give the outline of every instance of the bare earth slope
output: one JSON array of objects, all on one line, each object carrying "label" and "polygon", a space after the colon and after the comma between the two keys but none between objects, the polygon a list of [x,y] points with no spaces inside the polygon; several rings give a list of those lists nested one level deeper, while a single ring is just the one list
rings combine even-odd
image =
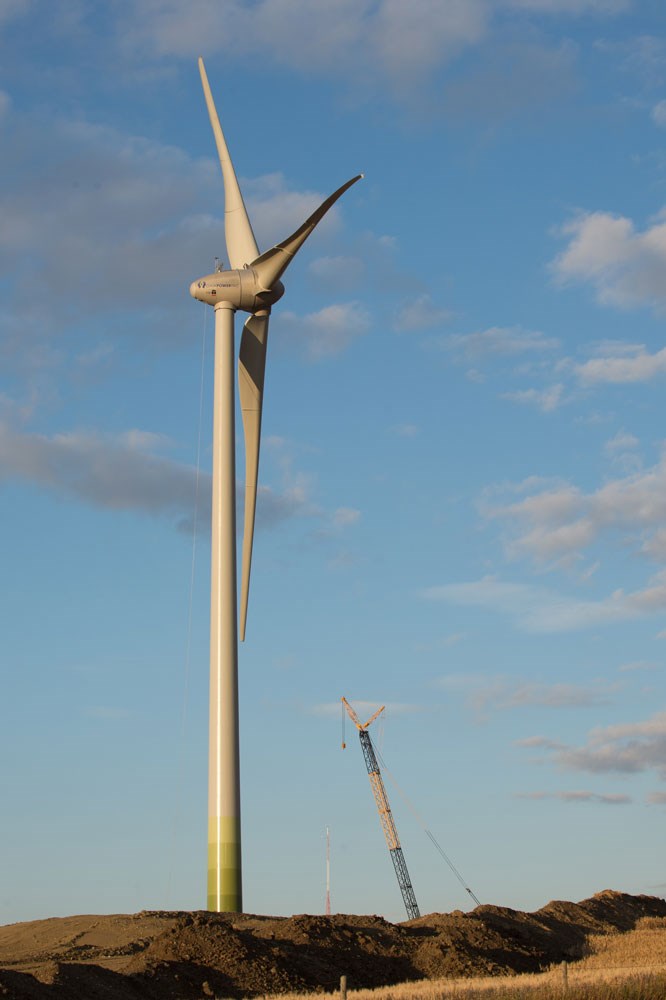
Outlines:
[{"label": "bare earth slope", "polygon": [[555,962],[581,957],[588,935],[628,931],[644,916],[666,916],[666,900],[649,896],[633,896],[607,890],[579,903],[551,902],[532,914],[484,904],[469,913],[433,914],[394,926],[378,916],[298,916],[284,918],[199,912],[143,912],[133,915],[81,916],[34,921],[0,927],[0,997],[33,1000],[60,998],[75,1000],[110,1000],[132,998],[195,1000],[205,997],[252,997],[272,993],[336,988],[341,974],[347,974],[350,988],[372,987],[425,978],[537,971]]}]

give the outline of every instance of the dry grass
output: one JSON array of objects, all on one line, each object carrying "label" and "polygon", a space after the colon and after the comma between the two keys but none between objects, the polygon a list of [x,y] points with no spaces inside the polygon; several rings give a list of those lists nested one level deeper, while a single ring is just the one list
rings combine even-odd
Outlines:
[{"label": "dry grass", "polygon": [[640,967],[659,965],[666,965],[666,918],[648,917],[641,920],[633,931],[624,934],[596,935],[589,939],[589,955],[572,967],[578,970],[602,969],[609,966]]},{"label": "dry grass", "polygon": [[[348,1000],[465,1000],[564,1000],[637,1000],[664,1000],[666,996],[666,918],[643,918],[634,931],[591,936],[588,945],[588,956],[567,966],[565,983],[563,968],[559,965],[541,974],[457,979],[425,980],[372,990],[348,990]],[[340,993],[317,993],[317,1000],[339,1000]],[[303,994],[284,995],[266,1000],[303,1000]]]}]

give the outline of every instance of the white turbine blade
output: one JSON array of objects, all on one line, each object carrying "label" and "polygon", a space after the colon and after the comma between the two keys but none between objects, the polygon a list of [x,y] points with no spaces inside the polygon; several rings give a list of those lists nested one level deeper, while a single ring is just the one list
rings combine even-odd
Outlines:
[{"label": "white turbine blade", "polygon": [[306,220],[301,227],[285,240],[252,261],[251,265],[256,272],[259,283],[264,290],[269,290],[282,275],[297,252],[327,212],[341,196],[364,175],[360,174],[350,180],[343,185],[321,204],[319,208]]},{"label": "white turbine blade", "polygon": [[240,269],[257,257],[259,253],[230,156],[215,107],[203,61],[200,57],[198,61],[204,94],[215,139],[223,176],[225,196],[225,233],[228,257],[232,269]]},{"label": "white turbine blade", "polygon": [[260,312],[249,317],[243,329],[239,355],[239,394],[243,423],[245,443],[245,489],[240,612],[240,639],[244,641],[246,624],[256,505],[264,379],[267,345],[269,312]]}]

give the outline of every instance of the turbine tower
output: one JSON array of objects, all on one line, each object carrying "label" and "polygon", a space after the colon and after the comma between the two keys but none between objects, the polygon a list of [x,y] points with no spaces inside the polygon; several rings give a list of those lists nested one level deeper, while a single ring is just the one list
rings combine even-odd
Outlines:
[{"label": "turbine tower", "polygon": [[285,293],[280,279],[300,247],[339,197],[363,175],[355,176],[333,193],[290,237],[260,255],[212,97],[203,61],[199,59],[199,71],[222,170],[225,201],[225,237],[230,270],[219,270],[191,283],[190,292],[194,298],[215,308],[215,332],[211,570],[210,709],[209,748],[208,910],[242,912],[242,887],[239,748],[235,441],[234,317],[237,309],[250,314],[242,332],[239,354],[239,394],[244,432],[246,467],[242,560],[240,622],[241,640],[245,635],[256,502],[264,378],[270,309]]}]

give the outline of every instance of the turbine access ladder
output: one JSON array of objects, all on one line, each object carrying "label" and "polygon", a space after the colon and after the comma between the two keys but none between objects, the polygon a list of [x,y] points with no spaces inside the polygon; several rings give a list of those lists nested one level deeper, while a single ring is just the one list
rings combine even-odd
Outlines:
[{"label": "turbine access ladder", "polygon": [[[377,710],[365,723],[361,723],[359,717],[344,696],[340,699],[350,718],[358,730],[362,750],[372,790],[389,852],[409,919],[418,918],[420,913],[406,864],[384,785],[368,729],[369,725],[384,711],[385,705]],[[346,745],[343,740],[342,747]]]}]

